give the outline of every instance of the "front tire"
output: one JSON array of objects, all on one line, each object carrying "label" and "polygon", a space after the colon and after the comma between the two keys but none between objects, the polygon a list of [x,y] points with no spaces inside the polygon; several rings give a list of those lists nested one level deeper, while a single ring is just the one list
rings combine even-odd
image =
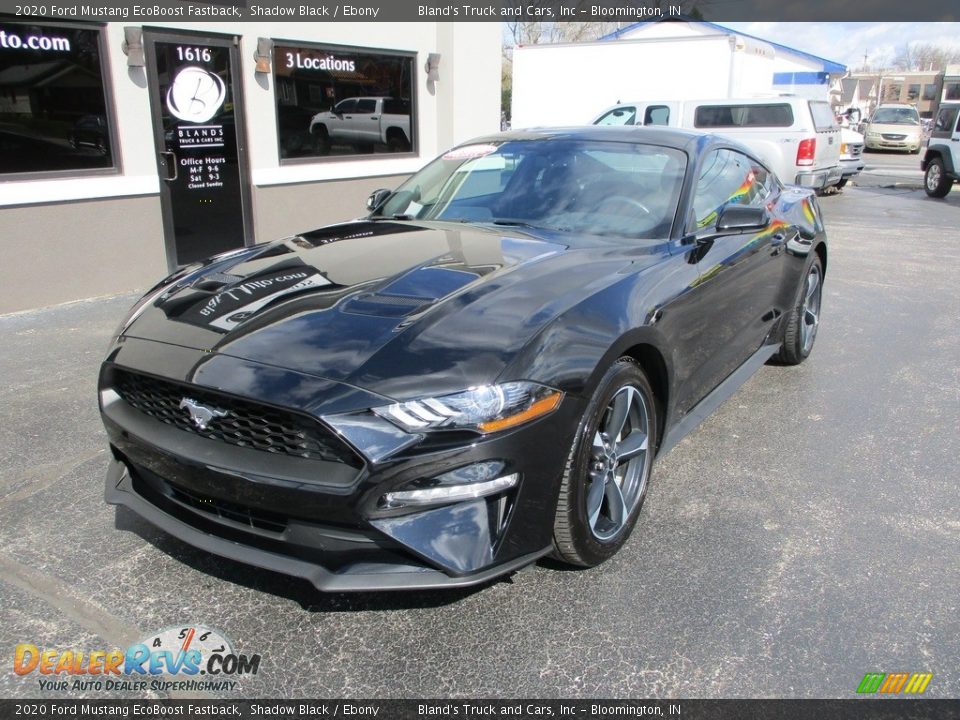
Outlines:
[{"label": "front tire", "polygon": [[818,329],[822,298],[823,276],[822,262],[814,251],[812,261],[807,267],[798,295],[797,300],[786,321],[782,346],[777,359],[780,363],[787,365],[798,365],[807,358],[812,350]]},{"label": "front tire", "polygon": [[927,195],[936,198],[943,198],[949,193],[952,182],[945,172],[943,162],[938,156],[929,161],[925,174],[924,181],[924,187]]},{"label": "front tire", "polygon": [[560,490],[554,524],[554,556],[569,564],[588,567],[596,566],[613,556],[627,540],[636,522],[646,494],[656,444],[658,421],[656,400],[645,374],[631,358],[621,358],[605,373],[585,412],[569,455]]}]

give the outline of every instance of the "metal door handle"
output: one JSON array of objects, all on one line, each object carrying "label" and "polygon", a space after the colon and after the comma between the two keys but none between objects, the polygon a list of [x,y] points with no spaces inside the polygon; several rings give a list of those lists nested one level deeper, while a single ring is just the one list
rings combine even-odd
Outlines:
[{"label": "metal door handle", "polygon": [[177,180],[178,176],[177,158],[173,151],[160,151],[161,163],[167,170],[165,180],[171,182]]}]

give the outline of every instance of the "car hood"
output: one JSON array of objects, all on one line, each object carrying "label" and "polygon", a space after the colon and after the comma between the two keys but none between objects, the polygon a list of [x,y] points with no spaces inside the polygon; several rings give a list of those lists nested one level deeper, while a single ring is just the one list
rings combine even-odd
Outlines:
[{"label": "car hood", "polygon": [[355,221],[219,257],[177,279],[145,304],[123,331],[124,335],[220,354],[346,383],[392,398],[402,399],[457,390],[495,380],[510,360],[547,324],[581,299],[616,280],[624,270],[653,263],[663,245],[651,242],[625,243],[599,239],[572,247],[568,238],[459,224]]}]

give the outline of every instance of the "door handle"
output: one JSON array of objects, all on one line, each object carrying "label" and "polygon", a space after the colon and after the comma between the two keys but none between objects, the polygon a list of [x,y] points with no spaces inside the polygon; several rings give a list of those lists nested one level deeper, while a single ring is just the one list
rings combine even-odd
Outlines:
[{"label": "door handle", "polygon": [[177,158],[173,151],[162,151],[158,154],[161,156],[161,165],[165,168],[166,172],[165,180],[171,182],[177,180],[178,176]]},{"label": "door handle", "polygon": [[379,119],[378,117],[374,116],[370,118],[373,121],[378,121]]}]

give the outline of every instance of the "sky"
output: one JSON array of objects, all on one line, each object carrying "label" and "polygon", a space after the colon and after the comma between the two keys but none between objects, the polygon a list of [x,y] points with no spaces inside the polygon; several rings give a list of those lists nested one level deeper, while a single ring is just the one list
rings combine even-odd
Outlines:
[{"label": "sky", "polygon": [[865,52],[869,67],[874,68],[885,59],[892,60],[897,49],[905,43],[930,43],[960,49],[960,23],[862,22],[802,23],[774,22],[720,22],[723,26],[810,53],[848,66],[851,71],[863,67]]}]

